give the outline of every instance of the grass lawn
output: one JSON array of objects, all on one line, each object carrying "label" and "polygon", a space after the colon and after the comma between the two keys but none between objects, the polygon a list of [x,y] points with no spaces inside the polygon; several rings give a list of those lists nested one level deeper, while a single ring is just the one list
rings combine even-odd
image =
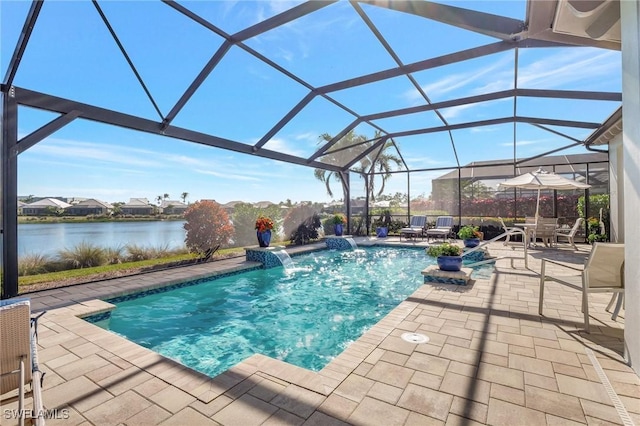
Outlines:
[{"label": "grass lawn", "polygon": [[[129,275],[149,270],[155,267],[170,266],[174,266],[186,261],[195,260],[197,256],[194,254],[181,254],[162,258],[93,267],[69,270],[33,275],[19,276],[19,284],[21,292],[41,289],[39,284],[48,283],[47,288],[90,281],[112,277],[119,276]],[[231,248],[218,250],[212,259],[239,256],[244,254],[244,248]]]}]

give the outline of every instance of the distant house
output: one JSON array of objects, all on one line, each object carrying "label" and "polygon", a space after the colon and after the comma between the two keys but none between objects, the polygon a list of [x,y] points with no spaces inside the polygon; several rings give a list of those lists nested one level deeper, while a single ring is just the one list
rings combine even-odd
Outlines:
[{"label": "distant house", "polygon": [[130,198],[129,202],[120,206],[123,214],[134,215],[151,215],[154,210],[154,206],[150,205],[150,204],[147,198]]},{"label": "distant house", "polygon": [[65,201],[72,205],[75,205],[79,203],[87,200],[87,198],[81,197],[72,197],[62,201]]},{"label": "distant house", "polygon": [[106,202],[101,201],[94,199],[87,199],[69,207],[66,210],[68,214],[73,215],[85,216],[88,215],[107,215],[111,213],[113,209],[112,205]]},{"label": "distant house", "polygon": [[18,215],[22,215],[23,213],[23,207],[28,204],[24,203],[26,202],[18,201],[18,205],[17,210]]},{"label": "distant house", "polygon": [[60,200],[53,198],[45,198],[34,202],[27,204],[22,207],[22,211],[24,215],[47,215],[63,211],[71,206],[70,204]]},{"label": "distant house", "polygon": [[160,207],[163,214],[168,214],[177,215],[183,214],[189,206],[178,200],[165,200],[161,203]]}]

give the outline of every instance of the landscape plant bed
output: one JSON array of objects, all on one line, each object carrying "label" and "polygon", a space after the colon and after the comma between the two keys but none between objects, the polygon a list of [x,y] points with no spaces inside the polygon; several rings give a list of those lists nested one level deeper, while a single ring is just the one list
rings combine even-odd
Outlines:
[{"label": "landscape plant bed", "polygon": [[[87,268],[76,269],[19,277],[19,293],[21,294],[55,288],[104,280],[177,267],[193,265],[198,263],[197,257],[192,254],[185,254],[167,258],[153,259]],[[218,251],[212,258],[213,261],[234,257],[244,256],[244,250],[240,248],[232,248]]]}]

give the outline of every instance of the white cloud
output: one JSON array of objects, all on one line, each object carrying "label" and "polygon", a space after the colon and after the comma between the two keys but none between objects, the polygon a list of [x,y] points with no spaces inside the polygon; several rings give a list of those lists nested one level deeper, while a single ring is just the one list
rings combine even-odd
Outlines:
[{"label": "white cloud", "polygon": [[[96,170],[96,166],[93,164],[74,162],[66,162],[48,159],[28,158],[23,159],[21,157],[18,161],[25,161],[25,164],[33,164],[44,165],[48,167],[59,167],[68,169],[71,168],[89,170]],[[133,169],[113,167],[109,167],[102,165],[99,170],[110,173],[124,174],[148,175],[148,172],[144,169]]]},{"label": "white cloud", "polygon": [[440,111],[442,115],[445,119],[451,119],[456,117],[462,112],[466,110],[474,108],[479,106],[481,104],[464,104],[466,105],[461,105],[453,107],[440,110]]},{"label": "white cloud", "polygon": [[304,153],[301,151],[291,147],[289,142],[285,141],[284,139],[276,138],[271,138],[264,147],[269,150],[270,150],[300,157],[304,157]]},{"label": "white cloud", "polygon": [[210,170],[195,169],[194,171],[197,173],[214,176],[219,178],[231,180],[250,181],[261,181],[258,178],[244,175],[232,174],[225,171],[220,172],[216,171]]},{"label": "white cloud", "polygon": [[608,51],[600,53],[593,49],[568,50],[564,50],[552,56],[548,56],[527,66],[520,69],[518,77],[518,87],[534,88],[538,87],[547,89],[560,87],[570,83],[574,85],[578,82],[601,77],[609,79],[612,74],[619,71],[620,66],[619,52]]},{"label": "white cloud", "polygon": [[272,0],[267,3],[269,8],[274,14],[278,14],[290,9],[303,2],[300,0]]},{"label": "white cloud", "polygon": [[425,156],[423,157],[412,157],[410,156],[405,158],[406,163],[410,165],[411,168],[418,168],[421,166],[425,167],[430,166],[439,166],[445,163],[444,162],[437,160],[432,157]]},{"label": "white cloud", "polygon": [[[491,85],[498,87],[513,87],[513,68],[512,70],[513,59],[508,55],[503,55],[499,60],[484,67],[462,72],[452,74],[448,74],[444,77],[422,86],[421,87],[430,98],[438,98],[445,94],[481,81],[488,80],[483,86]],[[404,97],[410,101],[414,102],[423,98],[416,89],[405,92]],[[470,95],[484,92],[485,88],[473,90]],[[510,77],[511,83],[507,82]]]},{"label": "white cloud", "polygon": [[120,165],[143,167],[161,167],[162,163],[149,158],[157,154],[152,151],[131,148],[113,147],[103,144],[57,139],[47,139],[47,141],[39,144],[31,148],[28,152],[32,154],[50,156],[59,161],[63,159],[71,163],[78,161],[86,161],[90,160],[105,163],[114,163]]},{"label": "white cloud", "polygon": [[[541,145],[546,144],[553,141],[553,139],[545,138],[544,139],[530,140],[519,140],[515,143],[517,147],[521,147],[531,145]],[[506,142],[499,144],[502,146],[506,146],[511,147],[513,146],[513,142]]]}]

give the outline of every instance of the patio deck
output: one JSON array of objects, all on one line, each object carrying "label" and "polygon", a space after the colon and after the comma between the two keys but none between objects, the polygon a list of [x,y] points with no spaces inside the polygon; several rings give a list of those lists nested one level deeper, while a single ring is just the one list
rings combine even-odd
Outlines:
[{"label": "patio deck", "polygon": [[[499,260],[491,280],[478,280],[465,287],[448,285],[424,285],[319,372],[313,372],[257,354],[212,379],[80,319],[76,316],[103,309],[107,304],[97,299],[249,266],[240,258],[30,294],[34,310],[48,309],[39,324],[39,356],[45,376],[43,398],[46,407],[61,418],[46,421],[50,425],[127,425],[150,424],[174,425],[373,424],[398,425],[463,424],[526,425],[611,424],[640,424],[640,378],[622,361],[624,310],[615,323],[604,310],[610,295],[591,295],[592,334],[581,332],[580,293],[550,282],[545,297],[545,318],[537,314],[540,258],[551,257],[580,265],[591,247],[582,245],[576,253],[568,247],[529,250],[529,269],[525,269],[522,259],[515,261],[516,269],[511,269],[509,259]],[[405,331],[426,334],[431,340],[425,344],[411,344],[399,338]],[[522,249],[512,249],[495,242],[488,248],[493,256],[521,254]],[[3,406],[3,425],[13,423],[6,410],[16,409],[16,401]],[[398,238],[386,241],[394,245]]]}]

